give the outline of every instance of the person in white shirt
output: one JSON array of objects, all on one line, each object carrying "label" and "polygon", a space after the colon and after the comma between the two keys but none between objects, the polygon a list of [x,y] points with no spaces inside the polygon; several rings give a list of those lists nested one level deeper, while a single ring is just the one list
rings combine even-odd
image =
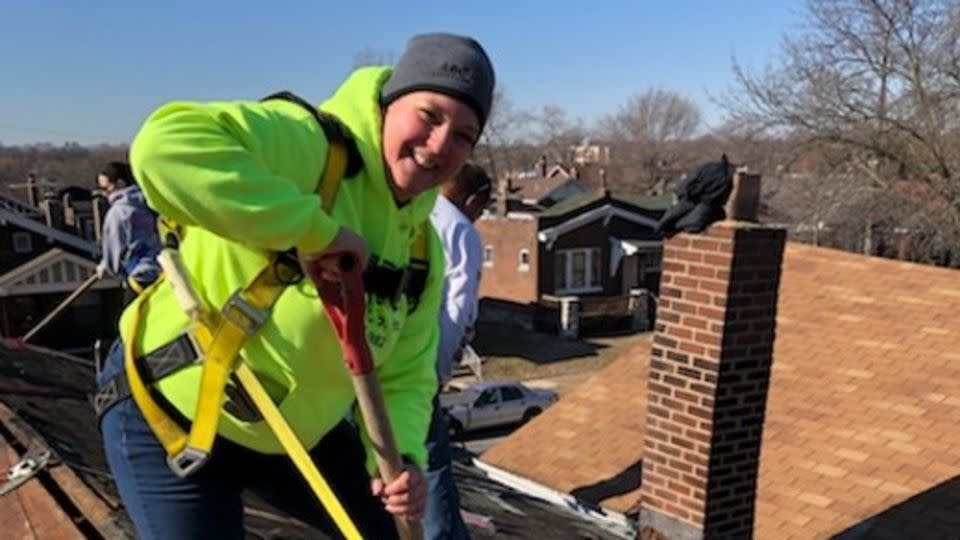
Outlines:
[{"label": "person in white shirt", "polygon": [[[442,185],[430,218],[442,242],[446,261],[445,277],[440,317],[440,340],[437,357],[437,371],[441,388],[448,382],[465,346],[472,338],[478,310],[478,295],[483,255],[482,242],[473,222],[479,218],[490,199],[492,183],[484,168],[468,163],[454,179]],[[428,494],[423,523],[425,538],[429,540],[470,538],[459,511],[459,497],[452,473],[447,420],[435,398],[433,415],[427,441],[429,457],[427,470]]]}]

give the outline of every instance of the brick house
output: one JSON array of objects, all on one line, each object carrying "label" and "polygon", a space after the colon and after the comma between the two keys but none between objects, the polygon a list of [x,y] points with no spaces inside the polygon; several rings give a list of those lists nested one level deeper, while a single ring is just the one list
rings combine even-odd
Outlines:
[{"label": "brick house", "polygon": [[486,319],[510,319],[528,326],[535,324],[558,328],[567,334],[577,335],[579,319],[615,317],[633,320],[638,304],[639,291],[645,289],[655,292],[659,281],[661,237],[655,230],[656,222],[672,201],[668,198],[635,196],[618,193],[590,191],[569,197],[546,208],[516,205],[501,190],[496,212],[486,214],[476,223],[484,244],[484,271],[480,292],[484,300],[480,315]]},{"label": "brick house", "polygon": [[960,368],[960,272],[787,242],[784,229],[727,220],[698,235],[679,234],[665,244],[660,310],[654,337],[618,359],[537,418],[483,455],[484,466],[493,476],[535,488],[545,498],[604,519],[630,523],[640,539],[758,538],[831,538],[842,540],[873,538],[956,539],[960,524],[956,501],[960,501]]}]

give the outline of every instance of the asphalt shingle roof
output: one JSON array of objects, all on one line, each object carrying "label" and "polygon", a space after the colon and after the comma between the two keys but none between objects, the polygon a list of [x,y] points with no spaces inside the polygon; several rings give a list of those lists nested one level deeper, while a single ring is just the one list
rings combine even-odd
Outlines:
[{"label": "asphalt shingle roof", "polygon": [[[818,538],[939,538],[956,540],[960,535],[960,357],[960,272],[797,244],[788,243],[782,272],[773,367],[760,464],[755,536],[759,539]],[[563,492],[610,480],[610,490],[589,492],[609,509],[630,513],[638,505],[645,416],[649,345],[641,345],[590,379],[549,410],[484,455],[483,461]]]}]

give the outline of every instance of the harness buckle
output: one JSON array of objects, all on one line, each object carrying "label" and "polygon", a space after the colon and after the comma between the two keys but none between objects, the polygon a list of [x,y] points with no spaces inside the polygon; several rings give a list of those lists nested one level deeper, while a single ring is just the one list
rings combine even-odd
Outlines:
[{"label": "harness buckle", "polygon": [[117,377],[112,377],[106,384],[93,395],[92,402],[95,413],[98,418],[102,417],[103,413],[114,403],[119,399],[119,394],[117,381]]},{"label": "harness buckle", "polygon": [[176,455],[168,456],[167,461],[169,467],[179,478],[186,478],[194,473],[207,462],[210,453],[188,446]]},{"label": "harness buckle", "polygon": [[233,293],[222,308],[221,315],[228,321],[244,331],[247,336],[254,334],[266,323],[269,318],[269,311],[265,310],[253,305],[243,297],[240,290]]}]

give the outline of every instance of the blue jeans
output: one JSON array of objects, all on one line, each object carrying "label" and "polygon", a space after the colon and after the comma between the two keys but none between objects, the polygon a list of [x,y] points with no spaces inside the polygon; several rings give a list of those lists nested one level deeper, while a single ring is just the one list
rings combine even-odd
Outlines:
[{"label": "blue jeans", "polygon": [[448,434],[448,423],[436,397],[433,404],[433,412],[427,440],[428,466],[426,473],[428,484],[428,494],[426,507],[422,521],[425,540],[461,540],[470,538],[469,533],[460,513],[460,503],[458,491],[452,473],[452,454]]},{"label": "blue jeans", "polygon": [[[220,438],[216,440],[210,460],[196,473],[186,478],[179,478],[167,467],[165,450],[153,434],[133,400],[128,398],[113,406],[101,419],[101,429],[107,461],[126,509],[141,539],[244,539],[242,491],[249,489],[278,509],[319,529],[333,538],[341,538],[336,526],[286,455],[263,455]],[[369,478],[364,467],[364,450],[354,430],[344,422],[327,434],[309,453],[321,472],[351,516],[364,538],[396,538],[397,534],[391,517],[377,498],[371,495]],[[98,378],[98,386],[123,369],[123,352],[118,340],[112,347]]]}]

